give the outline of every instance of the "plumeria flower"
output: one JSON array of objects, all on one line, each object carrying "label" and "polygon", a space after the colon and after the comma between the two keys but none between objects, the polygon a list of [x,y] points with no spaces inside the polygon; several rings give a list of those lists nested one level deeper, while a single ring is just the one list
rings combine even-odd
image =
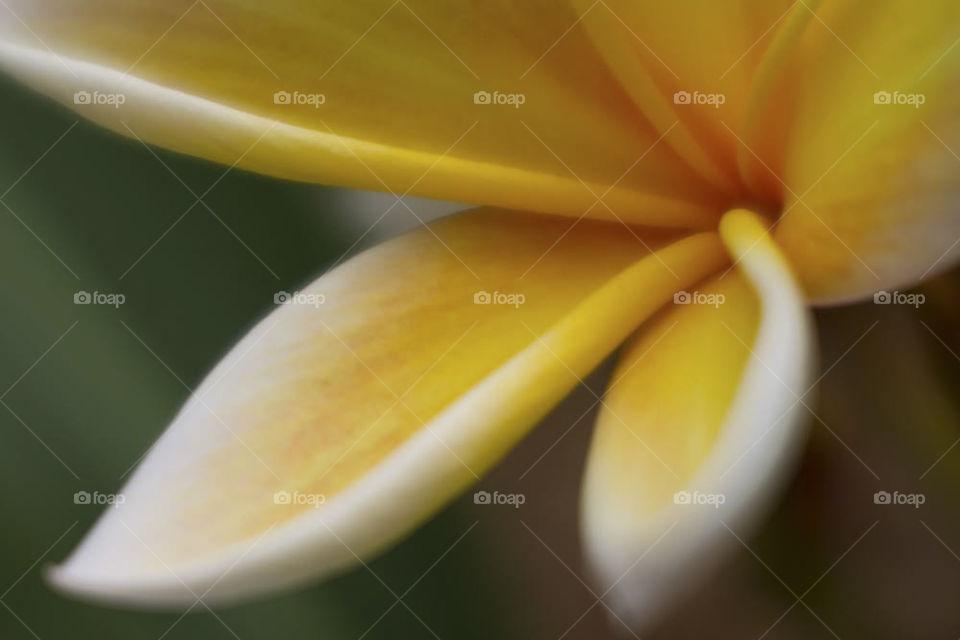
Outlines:
[{"label": "plumeria flower", "polygon": [[300,291],[278,294],[277,305],[208,375],[123,489],[125,502],[107,511],[70,559],[50,573],[54,585],[81,597],[140,606],[175,607],[240,600],[339,573],[389,548],[478,480],[586,375],[623,344],[599,413],[584,473],[581,532],[588,566],[616,615],[643,627],[697,584],[770,506],[800,453],[815,378],[810,306],[861,300],[913,284],[952,265],[960,247],[959,164],[960,4],[953,1],[806,0],[497,2],[225,0],[5,0],[1,69],[97,123],[141,141],[272,176],[483,205],[395,238],[342,264]]}]

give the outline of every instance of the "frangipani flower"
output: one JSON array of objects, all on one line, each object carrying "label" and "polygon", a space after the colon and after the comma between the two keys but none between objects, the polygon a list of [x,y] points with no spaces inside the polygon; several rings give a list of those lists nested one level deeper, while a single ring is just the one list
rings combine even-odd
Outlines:
[{"label": "frangipani flower", "polygon": [[334,574],[380,553],[472,484],[592,369],[625,343],[600,411],[584,482],[582,532],[587,558],[617,612],[646,624],[711,568],[770,504],[800,450],[813,373],[810,305],[857,300],[923,279],[954,263],[960,234],[957,175],[960,8],[955,2],[801,0],[533,2],[245,2],[241,0],[7,2],[0,68],[103,125],[150,143],[273,176],[484,204],[383,244],[330,271],[257,325],[208,376],[124,488],[125,503],[109,510],[68,561],[50,574],[58,587],[85,597],[145,606],[187,607],[196,601],[227,602]]}]

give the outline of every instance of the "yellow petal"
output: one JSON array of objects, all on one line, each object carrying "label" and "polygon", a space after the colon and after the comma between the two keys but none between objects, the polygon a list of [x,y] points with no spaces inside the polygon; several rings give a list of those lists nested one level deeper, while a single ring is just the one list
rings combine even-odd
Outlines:
[{"label": "yellow petal", "polygon": [[613,0],[597,3],[590,0],[577,0],[577,5],[598,46],[640,109],[662,131],[671,131],[665,139],[705,178],[725,190],[730,199],[743,195],[736,163],[737,138],[734,132],[740,128],[756,73],[779,28],[786,22],[794,3],[789,0],[730,0],[723,2],[637,2],[630,0]]},{"label": "yellow petal", "polygon": [[70,559],[51,576],[58,587],[85,597],[137,605],[186,606],[199,594],[208,602],[225,601],[307,581],[368,559],[410,531],[479,477],[569,390],[678,289],[722,267],[727,260],[716,233],[705,233],[676,240],[648,235],[641,240],[622,225],[584,220],[573,228],[561,217],[480,209],[448,218],[364,253],[315,282],[256,326],[209,375],[123,490],[125,502],[109,510]]},{"label": "yellow petal", "polygon": [[627,346],[607,392],[590,452],[583,494],[582,536],[601,586],[617,613],[639,627],[648,626],[698,584],[703,575],[716,567],[724,552],[739,546],[731,530],[742,537],[776,495],[803,442],[803,399],[811,374],[811,325],[801,292],[783,258],[752,214],[740,209],[724,216],[720,232],[732,255],[739,259],[737,268],[702,285],[650,321]]},{"label": "yellow petal", "polygon": [[[570,8],[552,1],[438,3],[424,0],[316,3],[282,0],[259,6],[239,0],[206,1],[9,0],[0,23],[0,67],[90,118],[121,133],[184,152],[276,176],[475,203],[610,219],[616,216],[638,223],[685,227],[715,222],[717,213],[706,206],[713,193],[660,139],[662,133],[647,123],[604,64]],[[475,104],[476,92],[487,92],[491,104]]]},{"label": "yellow petal", "polygon": [[[774,235],[793,264],[809,295],[819,302],[834,302],[869,296],[877,290],[906,286],[949,267],[958,255],[960,176],[960,95],[956,90],[960,77],[960,4],[950,0],[933,0],[919,4],[906,0],[883,2],[824,2],[795,45],[791,73],[777,93],[789,95],[793,113],[782,157],[764,159],[778,174],[785,213]],[[761,131],[761,138],[773,132]]]}]

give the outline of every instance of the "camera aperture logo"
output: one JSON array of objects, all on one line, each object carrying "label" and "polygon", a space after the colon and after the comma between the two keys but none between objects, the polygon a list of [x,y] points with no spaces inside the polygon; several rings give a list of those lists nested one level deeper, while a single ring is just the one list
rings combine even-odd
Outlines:
[{"label": "camera aperture logo", "polygon": [[704,493],[696,490],[692,492],[688,491],[680,491],[675,493],[673,497],[673,501],[675,505],[711,506],[717,509],[726,502],[726,498],[724,494],[716,493]]},{"label": "camera aperture logo", "polygon": [[525,494],[519,493],[502,493],[498,491],[489,492],[480,490],[474,493],[474,503],[478,505],[510,505],[517,509],[526,502]]},{"label": "camera aperture logo", "polygon": [[73,94],[73,104],[80,105],[114,106],[114,108],[118,108],[126,102],[126,96],[122,93],[106,93],[98,91],[89,92],[81,89]]},{"label": "camera aperture logo", "polygon": [[113,306],[116,308],[125,303],[125,295],[120,293],[108,293],[96,291],[92,292],[82,291],[76,291],[73,296],[73,300],[74,304],[83,305],[102,305]]},{"label": "camera aperture logo", "polygon": [[525,294],[520,293],[512,293],[496,291],[492,292],[484,291],[478,291],[474,293],[474,304],[481,305],[508,305],[517,308],[526,302]]},{"label": "camera aperture logo", "polygon": [[121,493],[104,493],[97,491],[90,492],[81,490],[74,493],[73,498],[74,504],[83,505],[107,505],[117,507],[125,502],[125,496]]},{"label": "camera aperture logo", "polygon": [[681,305],[708,305],[716,308],[725,303],[725,294],[704,293],[697,291],[690,292],[686,291],[679,291],[674,294],[674,304]]},{"label": "camera aperture logo", "polygon": [[896,304],[899,305],[908,305],[917,308],[925,303],[925,295],[921,293],[905,293],[898,291],[888,292],[890,291],[877,291],[874,295],[874,303],[882,305]]},{"label": "camera aperture logo", "polygon": [[881,505],[909,505],[917,509],[926,502],[925,494],[919,493],[903,493],[899,491],[887,492],[889,491],[879,491],[874,494],[873,498],[874,504]]},{"label": "camera aperture logo", "polygon": [[314,508],[318,508],[325,503],[325,494],[303,493],[296,491],[291,492],[285,491],[278,491],[273,496],[273,503],[279,505],[306,505]]},{"label": "camera aperture logo", "polygon": [[675,105],[703,105],[712,106],[717,109],[726,102],[726,96],[722,93],[705,93],[698,91],[691,92],[685,91],[678,91],[674,93],[673,100]]},{"label": "camera aperture logo", "polygon": [[481,90],[473,93],[473,103],[479,105],[510,105],[517,109],[527,101],[524,93],[505,93],[498,91],[489,92]]},{"label": "camera aperture logo", "polygon": [[312,306],[317,308],[325,303],[325,295],[317,293],[309,293],[297,291],[291,292],[283,291],[279,291],[274,294],[274,304],[281,305],[299,305]]},{"label": "camera aperture logo", "polygon": [[279,105],[298,105],[311,106],[317,109],[326,102],[325,94],[319,93],[306,93],[298,91],[289,92],[281,90],[273,93],[273,103]]},{"label": "camera aperture logo", "polygon": [[905,93],[898,91],[891,92],[887,91],[879,91],[873,94],[873,102],[877,105],[900,105],[911,106],[917,109],[926,102],[926,98],[925,94],[919,93]]}]

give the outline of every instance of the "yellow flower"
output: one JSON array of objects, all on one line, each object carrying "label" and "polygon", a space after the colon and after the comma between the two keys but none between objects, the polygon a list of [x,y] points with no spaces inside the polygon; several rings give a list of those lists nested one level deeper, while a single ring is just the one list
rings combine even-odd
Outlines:
[{"label": "yellow flower", "polygon": [[175,606],[228,601],[330,575],[380,553],[472,484],[589,372],[625,341],[599,416],[586,468],[581,526],[587,558],[616,612],[646,625],[709,570],[770,504],[800,450],[813,375],[810,305],[857,300],[915,283],[953,263],[957,255],[960,47],[960,5],[952,0],[823,0],[497,2],[493,0],[341,2],[6,0],[0,68],[108,128],[164,147],[274,176],[481,204],[487,207],[447,218],[361,254],[289,298],[239,342],[201,385],[83,544],[51,577],[60,588],[87,597],[137,605]]}]

